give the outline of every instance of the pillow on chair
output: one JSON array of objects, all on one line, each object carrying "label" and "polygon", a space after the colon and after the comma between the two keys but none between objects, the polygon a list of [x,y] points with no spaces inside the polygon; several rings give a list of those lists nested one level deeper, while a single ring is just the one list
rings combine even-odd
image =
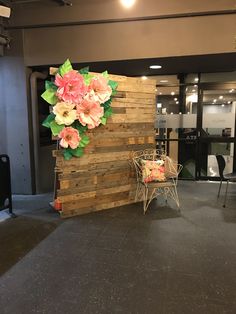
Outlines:
[{"label": "pillow on chair", "polygon": [[141,160],[142,166],[142,179],[144,183],[146,183],[156,181],[164,181],[166,180],[165,173],[164,161],[160,159],[161,160]]}]

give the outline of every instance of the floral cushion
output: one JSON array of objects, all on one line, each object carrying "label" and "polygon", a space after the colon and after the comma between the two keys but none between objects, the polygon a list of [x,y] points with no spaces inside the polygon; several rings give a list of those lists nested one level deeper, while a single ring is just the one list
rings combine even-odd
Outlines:
[{"label": "floral cushion", "polygon": [[164,161],[160,159],[161,160],[143,160],[141,161],[142,165],[142,178],[144,183],[146,183],[154,181],[164,181],[166,180],[165,173]]}]

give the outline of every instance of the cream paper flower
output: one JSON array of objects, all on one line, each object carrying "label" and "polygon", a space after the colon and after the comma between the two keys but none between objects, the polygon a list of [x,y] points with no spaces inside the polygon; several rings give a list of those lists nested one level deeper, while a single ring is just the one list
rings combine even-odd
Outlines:
[{"label": "cream paper flower", "polygon": [[56,115],[55,120],[58,125],[63,125],[61,124],[70,125],[76,120],[77,116],[76,110],[74,109],[75,105],[71,103],[62,102],[58,102],[53,108],[53,113]]}]

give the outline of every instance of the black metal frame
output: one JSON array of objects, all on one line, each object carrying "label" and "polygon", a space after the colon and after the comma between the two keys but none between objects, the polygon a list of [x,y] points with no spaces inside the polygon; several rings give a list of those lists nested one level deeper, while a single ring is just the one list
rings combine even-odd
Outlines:
[{"label": "black metal frame", "polygon": [[[234,143],[234,150],[233,171],[236,171],[236,127],[234,137],[230,137],[224,138],[220,136],[218,137],[204,137],[203,134],[202,122],[203,118],[203,95],[205,90],[231,89],[236,89],[236,83],[201,83],[197,86],[199,87],[198,92],[198,100],[197,123],[197,145],[196,168],[196,179],[218,181],[219,179],[218,177],[204,176],[201,173],[201,157],[204,144],[208,145],[212,143]],[[235,127],[236,125],[236,113],[235,115]]]}]

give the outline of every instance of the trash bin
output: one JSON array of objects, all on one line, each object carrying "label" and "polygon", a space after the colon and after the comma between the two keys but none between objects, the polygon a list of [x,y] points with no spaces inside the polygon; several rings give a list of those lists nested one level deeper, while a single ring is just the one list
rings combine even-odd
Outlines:
[{"label": "trash bin", "polygon": [[7,209],[8,207],[9,211],[9,212],[12,217],[16,217],[12,210],[12,199],[11,184],[10,165],[10,160],[8,155],[4,154],[3,154],[1,155],[0,156],[0,210]]}]

